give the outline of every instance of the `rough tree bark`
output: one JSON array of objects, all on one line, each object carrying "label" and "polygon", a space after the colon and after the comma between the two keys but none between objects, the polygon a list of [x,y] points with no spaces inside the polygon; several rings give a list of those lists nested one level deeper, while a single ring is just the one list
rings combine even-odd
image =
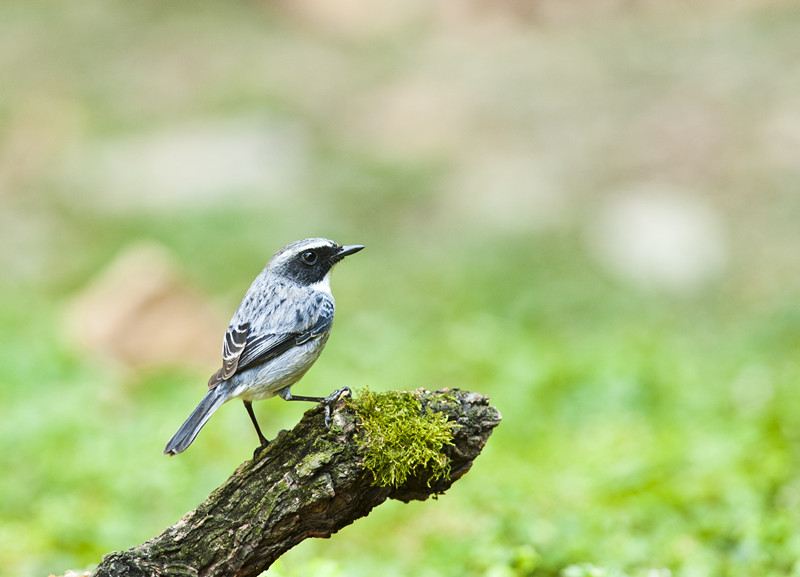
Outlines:
[{"label": "rough tree bark", "polygon": [[322,406],[318,406],[308,411],[293,430],[283,432],[253,459],[242,464],[224,484],[209,495],[205,502],[156,537],[137,547],[107,555],[91,575],[95,577],[194,576],[255,576],[263,572],[282,554],[308,537],[327,537],[369,512],[388,498],[404,501],[421,500],[442,493],[469,470],[501,416],[484,395],[456,390],[434,392],[422,391],[421,398],[423,406],[444,414],[459,426],[454,429],[453,445],[445,448],[451,467],[450,478],[430,481],[430,471],[419,470],[398,487],[374,487],[371,473],[362,467],[365,449],[354,437],[358,429],[357,417],[351,408],[341,401],[336,408],[330,431],[325,428]]}]

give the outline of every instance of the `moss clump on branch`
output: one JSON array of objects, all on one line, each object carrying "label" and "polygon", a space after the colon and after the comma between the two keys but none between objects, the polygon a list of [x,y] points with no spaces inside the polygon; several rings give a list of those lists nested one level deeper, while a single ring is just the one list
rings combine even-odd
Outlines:
[{"label": "moss clump on branch", "polygon": [[454,423],[449,421],[444,413],[437,413],[428,408],[423,409],[418,394],[414,392],[391,391],[382,393],[374,393],[366,388],[348,401],[360,419],[359,431],[356,437],[367,449],[364,465],[373,475],[375,485],[397,487],[403,484],[409,476],[419,468],[427,467],[430,471],[428,487],[432,481],[449,477],[451,463],[443,451],[444,447],[452,444]]}]

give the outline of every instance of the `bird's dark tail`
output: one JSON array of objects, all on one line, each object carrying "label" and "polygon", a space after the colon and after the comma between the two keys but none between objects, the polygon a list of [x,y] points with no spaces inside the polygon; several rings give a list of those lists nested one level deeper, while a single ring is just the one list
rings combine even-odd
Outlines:
[{"label": "bird's dark tail", "polygon": [[175,455],[182,452],[189,447],[205,424],[211,416],[229,397],[223,386],[219,386],[210,390],[178,430],[168,442],[163,452],[166,455]]}]

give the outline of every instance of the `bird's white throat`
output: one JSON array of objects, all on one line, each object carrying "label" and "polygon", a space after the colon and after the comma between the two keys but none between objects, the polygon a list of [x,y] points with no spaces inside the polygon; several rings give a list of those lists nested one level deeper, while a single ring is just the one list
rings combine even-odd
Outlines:
[{"label": "bird's white throat", "polygon": [[332,296],[330,281],[331,275],[331,271],[329,271],[324,278],[311,286],[311,288],[324,292]]}]

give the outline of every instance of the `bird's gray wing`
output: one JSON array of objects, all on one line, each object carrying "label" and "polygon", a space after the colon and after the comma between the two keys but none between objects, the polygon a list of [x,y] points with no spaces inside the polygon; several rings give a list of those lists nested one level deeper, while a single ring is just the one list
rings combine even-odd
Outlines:
[{"label": "bird's gray wing", "polygon": [[221,382],[228,379],[234,375],[238,369],[240,358],[245,349],[249,339],[250,327],[250,323],[243,323],[235,326],[231,325],[226,332],[223,343],[223,365],[210,379],[208,383],[208,388],[211,389],[217,386]]},{"label": "bird's gray wing", "polygon": [[326,333],[332,325],[334,314],[333,303],[326,300],[321,305],[316,322],[307,330],[277,334],[269,333],[251,337],[248,342],[239,360],[237,372],[265,362],[274,358],[295,347],[303,344]]},{"label": "bird's gray wing", "polygon": [[209,388],[213,388],[223,381],[242,371],[275,358],[296,346],[302,345],[311,339],[319,337],[330,329],[333,321],[334,311],[333,303],[326,301],[321,306],[317,320],[312,327],[304,331],[277,333],[267,333],[256,335],[248,328],[245,341],[238,350],[231,347],[231,351],[236,351],[235,356],[227,357],[228,345],[229,341],[234,345],[241,342],[241,334],[230,328],[226,334],[223,352],[223,367],[212,376],[208,383]]}]

